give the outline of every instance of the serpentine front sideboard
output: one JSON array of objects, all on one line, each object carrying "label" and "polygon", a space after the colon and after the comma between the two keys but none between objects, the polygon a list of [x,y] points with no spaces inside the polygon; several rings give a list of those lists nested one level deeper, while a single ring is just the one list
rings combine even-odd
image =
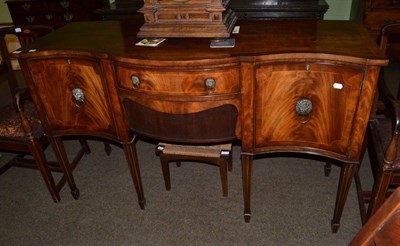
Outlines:
[{"label": "serpentine front sideboard", "polygon": [[[244,210],[245,222],[250,220],[250,194],[252,161],[254,155],[274,153],[297,153],[304,157],[319,156],[341,163],[341,172],[331,230],[337,231],[353,175],[360,163],[365,129],[372,109],[380,67],[388,64],[384,54],[370,38],[368,32],[358,23],[342,21],[303,20],[251,21],[238,21],[241,33],[230,36],[236,40],[235,48],[210,49],[210,38],[167,39],[159,47],[143,47],[134,45],[140,40],[136,35],[141,25],[129,21],[79,22],[69,24],[59,29],[16,54],[19,59],[28,85],[49,138],[64,135],[93,135],[118,141],[128,146],[134,134],[128,129],[134,129],[136,134],[153,137],[159,140],[176,138],[177,142],[206,143],[240,140],[242,151]],[[138,166],[133,165],[137,170],[132,172],[141,205],[145,204]],[[129,161],[137,162],[135,151],[127,148]]]}]

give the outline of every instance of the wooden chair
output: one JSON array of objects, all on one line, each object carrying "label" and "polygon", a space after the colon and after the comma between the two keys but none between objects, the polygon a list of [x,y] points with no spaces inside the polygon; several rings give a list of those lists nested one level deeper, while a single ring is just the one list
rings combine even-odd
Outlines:
[{"label": "wooden chair", "polygon": [[400,188],[397,188],[391,196],[377,211],[370,219],[360,230],[355,236],[350,243],[349,246],[364,246],[387,245],[399,245],[400,239]]},{"label": "wooden chair", "polygon": [[213,164],[219,166],[220,172],[221,183],[223,195],[225,198],[228,194],[227,170],[232,171],[232,144],[210,145],[202,145],[198,146],[194,145],[180,145],[164,143],[159,143],[156,148],[156,154],[160,157],[163,173],[166,190],[170,190],[171,188],[169,162],[176,162],[178,167],[181,165],[181,161],[192,161],[208,163]]},{"label": "wooden chair", "polygon": [[[400,159],[398,143],[400,131],[400,102],[392,92],[393,90],[389,89],[383,69],[379,76],[378,84],[379,92],[379,99],[376,103],[376,112],[378,113],[373,114],[368,124],[367,130],[366,147],[368,151],[372,171],[374,178],[374,184],[371,190],[362,190],[358,174],[356,172],[356,183],[359,195],[361,216],[364,224],[377,211],[394,188],[400,185]],[[380,40],[380,47],[386,51],[389,56],[391,54],[391,50],[400,44],[400,23],[398,24],[390,24],[383,27]],[[367,210],[365,210],[364,203],[368,203]],[[390,59],[395,57],[388,56]]]},{"label": "wooden chair", "polygon": [[393,117],[375,117],[369,121],[367,130],[368,142],[367,146],[372,170],[374,177],[374,183],[372,192],[363,192],[363,196],[364,200],[369,202],[366,218],[367,221],[377,210],[382,204],[387,196],[389,196],[391,188],[395,187],[400,185],[400,159],[398,154],[400,150],[398,146],[400,131],[400,101],[396,100],[387,87],[385,81],[381,80],[380,86],[382,95],[386,97],[386,102],[387,108],[392,110]]},{"label": "wooden chair", "polygon": [[[20,27],[8,27],[0,29],[0,45],[2,58],[6,65],[7,79],[12,97],[14,100],[0,109],[0,151],[14,153],[18,154],[11,160],[0,167],[0,175],[13,166],[39,169],[42,176],[54,202],[60,201],[60,191],[68,179],[68,175],[63,175],[56,184],[51,172],[60,172],[65,174],[71,169],[73,169],[85,153],[91,153],[86,141],[80,139],[81,148],[69,166],[61,166],[57,163],[47,161],[44,151],[49,144],[48,140],[44,133],[42,126],[33,103],[30,99],[29,93],[25,90],[20,88],[20,85],[24,83],[18,75],[18,63],[10,58],[7,40],[8,35],[15,35],[22,46],[29,44],[38,38],[51,32],[52,28],[45,26],[22,26]],[[76,189],[71,189],[71,193],[76,200],[79,196],[79,191]]]}]

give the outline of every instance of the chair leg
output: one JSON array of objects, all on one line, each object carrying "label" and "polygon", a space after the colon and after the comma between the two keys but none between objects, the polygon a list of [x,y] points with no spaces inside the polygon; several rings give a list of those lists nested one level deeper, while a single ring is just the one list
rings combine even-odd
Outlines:
[{"label": "chair leg", "polygon": [[49,191],[54,202],[56,203],[61,200],[60,198],[59,191],[58,191],[52,174],[47,164],[47,160],[40,144],[37,140],[33,139],[29,139],[27,142],[31,153],[40,172],[42,176],[47,188]]},{"label": "chair leg", "polygon": [[364,225],[366,221],[366,212],[365,203],[364,199],[363,194],[360,177],[359,174],[359,167],[358,167],[355,172],[354,177],[357,193],[357,195],[359,206],[361,219],[362,225]]},{"label": "chair leg", "polygon": [[220,175],[221,183],[223,195],[225,197],[227,197],[228,193],[228,188],[227,169],[227,165],[228,159],[220,158],[219,159],[218,163],[219,161]]},{"label": "chair leg", "polygon": [[366,217],[366,221],[376,212],[383,203],[385,200],[386,195],[390,184],[392,180],[392,173],[390,172],[385,172],[384,170],[380,170],[381,173],[377,175],[379,175],[375,181],[372,192],[370,202],[368,206],[368,209]]},{"label": "chair leg", "polygon": [[104,148],[107,155],[108,156],[110,156],[111,152],[111,147],[109,143],[105,142],[104,143]]},{"label": "chair leg", "polygon": [[144,195],[142,183],[141,179],[140,170],[138,165],[138,161],[137,156],[136,147],[134,142],[130,143],[125,143],[123,144],[123,148],[129,167],[129,168],[133,181],[136,191],[138,198],[138,202],[141,209],[144,209],[146,201]]},{"label": "chair leg", "polygon": [[2,175],[4,173],[13,166],[11,161],[8,162],[2,166],[0,168],[0,175]]},{"label": "chair leg", "polygon": [[91,152],[91,150],[86,140],[82,139],[79,139],[79,141],[83,149],[85,154],[90,154]]},{"label": "chair leg", "polygon": [[232,164],[232,151],[230,151],[230,154],[227,160],[228,166],[228,171],[232,172],[233,169]]},{"label": "chair leg", "polygon": [[331,168],[332,164],[330,162],[326,162],[324,168],[324,173],[327,178],[330,174],[332,167]]},{"label": "chair leg", "polygon": [[71,192],[72,195],[75,200],[79,199],[80,194],[78,189],[76,186],[71,167],[66,154],[65,149],[60,137],[49,137],[49,140],[55,154],[63,170],[65,176],[66,176]]},{"label": "chair leg", "polygon": [[[164,180],[166,190],[169,191],[171,190],[170,171],[169,166],[169,161],[164,157],[162,153],[160,153],[160,158],[162,169]],[[178,162],[180,167],[180,161],[178,161],[176,162],[178,166]]]}]

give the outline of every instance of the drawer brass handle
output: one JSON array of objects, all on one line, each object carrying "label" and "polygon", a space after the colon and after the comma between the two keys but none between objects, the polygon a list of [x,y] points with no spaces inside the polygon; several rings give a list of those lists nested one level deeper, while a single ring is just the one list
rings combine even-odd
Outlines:
[{"label": "drawer brass handle", "polygon": [[131,77],[132,85],[134,88],[138,88],[139,87],[141,82],[140,83],[140,78],[138,76],[134,75],[132,76]]},{"label": "drawer brass handle", "polygon": [[296,104],[295,109],[296,107],[296,112],[301,116],[305,116],[311,113],[312,109],[312,104],[311,100],[307,99],[308,98],[304,98],[297,101]]},{"label": "drawer brass handle", "polygon": [[211,90],[215,89],[216,83],[215,79],[211,78],[207,78],[205,81],[205,85],[206,89]]},{"label": "drawer brass handle", "polygon": [[83,90],[79,88],[76,88],[72,89],[72,95],[74,100],[78,103],[84,103],[85,100],[85,96]]}]

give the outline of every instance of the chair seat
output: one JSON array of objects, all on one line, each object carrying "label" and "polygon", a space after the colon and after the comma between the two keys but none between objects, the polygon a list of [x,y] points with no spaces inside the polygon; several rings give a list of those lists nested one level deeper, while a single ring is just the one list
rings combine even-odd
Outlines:
[{"label": "chair seat", "polygon": [[[22,127],[20,117],[12,104],[10,104],[0,109],[0,138],[9,138],[17,140],[25,141],[25,133]],[[27,100],[24,104],[24,113],[32,128],[32,132],[34,137],[38,137],[43,135],[43,130],[34,105],[33,102]]]},{"label": "chair seat", "polygon": [[232,144],[227,144],[215,145],[205,146],[201,145],[197,146],[189,145],[178,145],[163,143],[159,143],[158,146],[162,146],[164,147],[163,152],[164,154],[177,155],[183,155],[195,157],[204,157],[219,158],[221,155],[221,151],[231,151],[232,147]]}]

